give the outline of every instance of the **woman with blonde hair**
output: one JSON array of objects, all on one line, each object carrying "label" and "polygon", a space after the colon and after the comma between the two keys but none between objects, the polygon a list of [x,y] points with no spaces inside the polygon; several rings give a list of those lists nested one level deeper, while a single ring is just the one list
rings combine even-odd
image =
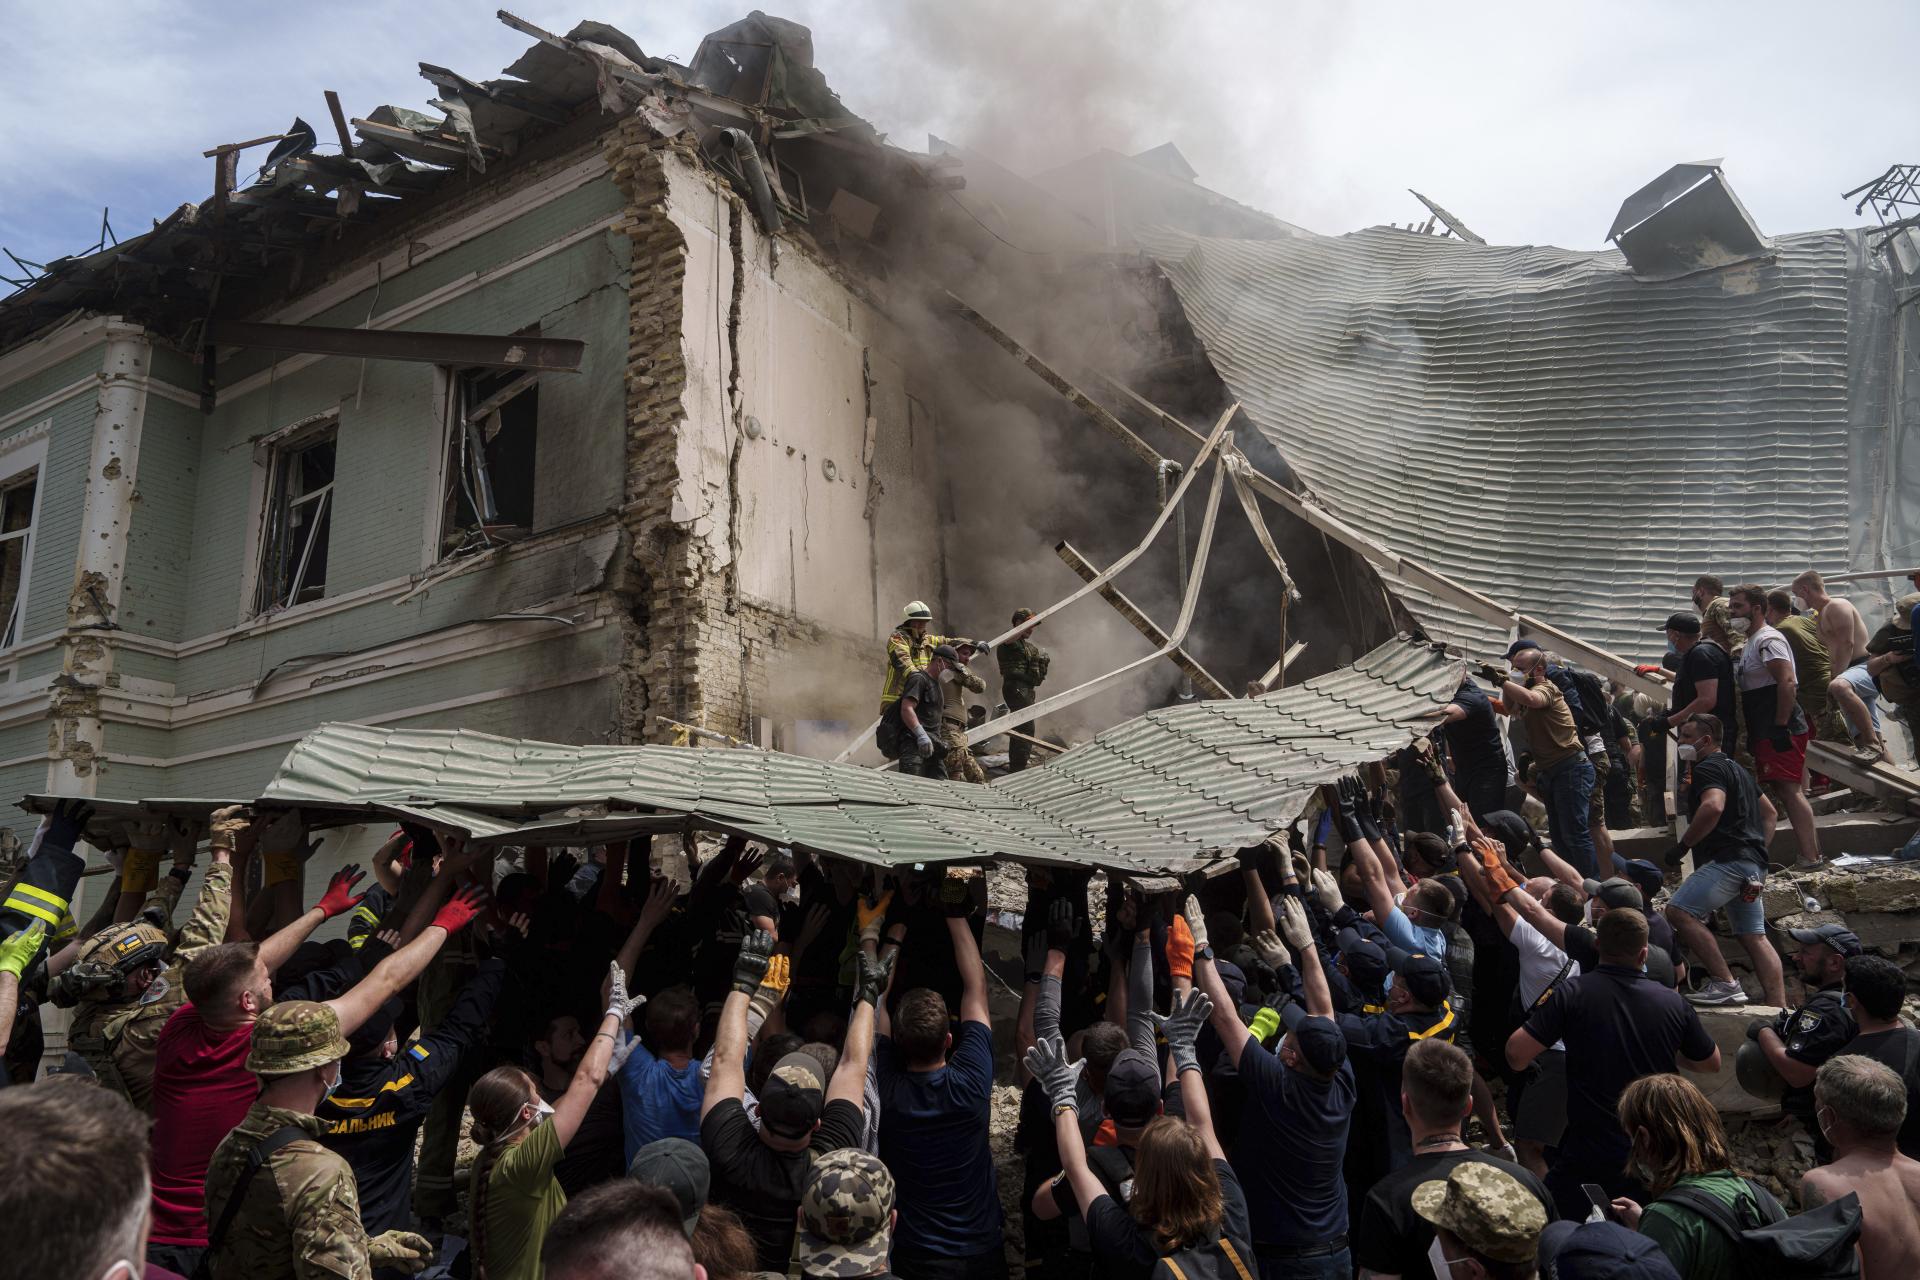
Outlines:
[{"label": "woman with blonde hair", "polygon": [[1625,1197],[1611,1201],[1620,1221],[1656,1241],[1680,1275],[1692,1280],[1736,1280],[1741,1269],[1734,1242],[1699,1211],[1683,1203],[1688,1196],[1708,1196],[1740,1214],[1742,1201],[1748,1202],[1754,1223],[1766,1222],[1782,1213],[1777,1203],[1758,1195],[1744,1176],[1734,1170],[1719,1113],[1695,1084],[1674,1072],[1641,1077],[1627,1086],[1616,1107],[1620,1123],[1631,1144],[1628,1172],[1655,1197],[1645,1207]]},{"label": "woman with blonde hair", "polygon": [[472,1139],[482,1147],[472,1169],[469,1209],[473,1280],[541,1280],[540,1253],[548,1229],[567,1202],[553,1171],[606,1078],[619,1031],[638,1000],[629,1000],[618,962],[610,966],[607,1010],[565,1092],[551,1106],[541,1098],[535,1079],[519,1067],[501,1066],[480,1077],[468,1094]]}]

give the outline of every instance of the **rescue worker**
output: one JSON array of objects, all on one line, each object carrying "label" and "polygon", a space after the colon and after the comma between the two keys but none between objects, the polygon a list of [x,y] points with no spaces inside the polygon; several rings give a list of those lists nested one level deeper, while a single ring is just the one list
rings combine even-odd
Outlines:
[{"label": "rescue worker", "polygon": [[[192,913],[171,949],[165,930],[147,917],[111,926],[84,941],[73,964],[51,982],[51,998],[56,1005],[74,1009],[67,1044],[87,1062],[99,1083],[151,1113],[155,1052],[160,1034],[174,1011],[187,1001],[184,979],[187,964],[202,951],[222,941],[228,929],[232,886],[231,858],[234,840],[251,822],[248,814],[224,810],[215,813],[209,865]],[[192,847],[186,846],[184,867],[178,857],[168,878],[183,884],[191,872]],[[128,867],[123,865],[122,890],[129,889]]]},{"label": "rescue worker", "polygon": [[[1018,710],[1031,706],[1036,700],[1036,690],[1047,678],[1051,655],[1031,641],[1038,624],[1025,628],[996,647],[995,655],[1002,682],[1002,697],[1009,709]],[[1028,739],[1035,733],[1036,723],[1030,721],[1015,726],[1015,734],[1025,734],[1027,738],[1009,735],[1009,772],[1018,772],[1028,766],[1033,744]],[[1022,607],[1011,615],[1011,625],[1018,626],[1035,616],[1035,611]]]},{"label": "rescue worker", "polygon": [[955,643],[955,637],[928,635],[932,613],[924,602],[916,600],[908,603],[903,609],[901,621],[891,634],[887,644],[887,667],[884,675],[880,706],[882,716],[900,698],[908,676],[915,671],[924,670],[934,648],[939,645]]},{"label": "rescue worker", "polygon": [[1846,1046],[1858,1029],[1845,1000],[1846,959],[1864,953],[1859,937],[1839,923],[1827,923],[1814,928],[1786,930],[1800,947],[1796,960],[1804,985],[1810,993],[1800,1008],[1784,1010],[1772,1021],[1756,1019],[1748,1026],[1749,1038],[1756,1040],[1769,1063],[1788,1086],[1781,1098],[1782,1111],[1799,1118],[1813,1139],[1818,1164],[1833,1159],[1832,1145],[1815,1120],[1814,1083],[1818,1068]]},{"label": "rescue worker", "polygon": [[958,658],[941,676],[943,699],[941,714],[941,733],[946,774],[951,779],[985,784],[988,778],[966,741],[972,710],[965,696],[967,692],[981,694],[985,692],[985,682],[970,671],[969,665],[977,650],[973,642],[962,640],[953,645]]},{"label": "rescue worker", "polygon": [[43,818],[18,879],[9,887],[0,909],[0,936],[29,928],[36,920],[44,924],[49,938],[56,943],[72,938],[76,931],[69,907],[85,865],[85,857],[73,851],[94,811],[91,805],[79,798],[57,800],[51,812]]},{"label": "rescue worker", "polygon": [[212,1280],[287,1280],[316,1275],[334,1275],[351,1280],[370,1280],[374,1266],[415,1274],[433,1260],[434,1245],[414,1232],[390,1231],[369,1239],[361,1224],[355,1177],[347,1162],[319,1141],[326,1125],[313,1113],[341,1082],[340,1060],[350,1050],[333,1007],[297,999],[272,1005],[254,1022],[246,1068],[262,1080],[259,1097],[214,1153],[207,1175],[205,1203],[211,1227],[207,1252]]}]

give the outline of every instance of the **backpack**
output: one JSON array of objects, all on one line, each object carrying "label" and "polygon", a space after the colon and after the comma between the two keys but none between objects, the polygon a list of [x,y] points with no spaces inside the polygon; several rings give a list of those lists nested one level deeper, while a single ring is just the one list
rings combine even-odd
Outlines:
[{"label": "backpack", "polygon": [[1743,1272],[1773,1280],[1857,1280],[1861,1273],[1856,1245],[1863,1226],[1858,1196],[1853,1194],[1791,1217],[1766,1189],[1746,1179],[1749,1197],[1731,1208],[1710,1193],[1689,1186],[1670,1190],[1657,1202],[1682,1205],[1713,1226],[1734,1244],[1737,1267]]},{"label": "backpack", "polygon": [[1223,1234],[1214,1241],[1186,1248],[1158,1259],[1151,1274],[1153,1280],[1254,1280],[1254,1273],[1242,1258],[1241,1251]]},{"label": "backpack", "polygon": [[1576,727],[1582,738],[1598,735],[1610,739],[1607,709],[1610,704],[1603,682],[1595,673],[1569,663],[1565,668],[1579,693],[1581,704],[1579,714],[1575,715]]}]

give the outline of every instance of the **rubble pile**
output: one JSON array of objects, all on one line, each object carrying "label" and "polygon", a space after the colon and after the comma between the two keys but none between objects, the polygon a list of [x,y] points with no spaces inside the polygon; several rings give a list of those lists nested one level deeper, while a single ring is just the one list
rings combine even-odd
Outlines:
[{"label": "rubble pile", "polygon": [[1811,870],[1776,871],[1768,876],[1763,896],[1766,918],[1773,929],[1808,928],[1831,922],[1842,923],[1859,937],[1866,948],[1903,966],[1915,988],[1920,988],[1920,862],[1891,861],[1845,867],[1823,867]]},{"label": "rubble pile", "polygon": [[1814,1150],[1811,1138],[1797,1121],[1782,1117],[1768,1119],[1728,1115],[1725,1120],[1733,1167],[1764,1185],[1782,1204],[1797,1204],[1800,1177],[1814,1165]]}]

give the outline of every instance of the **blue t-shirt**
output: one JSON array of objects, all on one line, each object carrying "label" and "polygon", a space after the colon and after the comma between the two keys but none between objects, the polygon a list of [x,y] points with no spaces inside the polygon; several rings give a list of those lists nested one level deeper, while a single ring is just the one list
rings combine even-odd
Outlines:
[{"label": "blue t-shirt", "polygon": [[1236,1067],[1246,1090],[1232,1164],[1245,1193],[1254,1246],[1301,1246],[1321,1243],[1348,1230],[1348,1203],[1342,1168],[1357,1091],[1351,1066],[1343,1062],[1332,1078],[1323,1082],[1285,1064],[1249,1037]]},{"label": "blue t-shirt", "polygon": [[661,1138],[679,1137],[696,1143],[700,1142],[700,1108],[704,1090],[698,1058],[679,1069],[651,1054],[643,1044],[636,1044],[622,1067],[618,1080],[622,1103],[625,1155],[629,1164],[640,1148]]},{"label": "blue t-shirt", "polygon": [[991,1031],[983,1024],[966,1020],[956,1027],[946,1065],[931,1071],[909,1071],[888,1037],[878,1037],[875,1050],[881,1113],[879,1156],[894,1174],[899,1218],[893,1246],[918,1254],[966,1257],[1001,1248],[1003,1218],[989,1140],[989,1123],[994,1062]]}]

